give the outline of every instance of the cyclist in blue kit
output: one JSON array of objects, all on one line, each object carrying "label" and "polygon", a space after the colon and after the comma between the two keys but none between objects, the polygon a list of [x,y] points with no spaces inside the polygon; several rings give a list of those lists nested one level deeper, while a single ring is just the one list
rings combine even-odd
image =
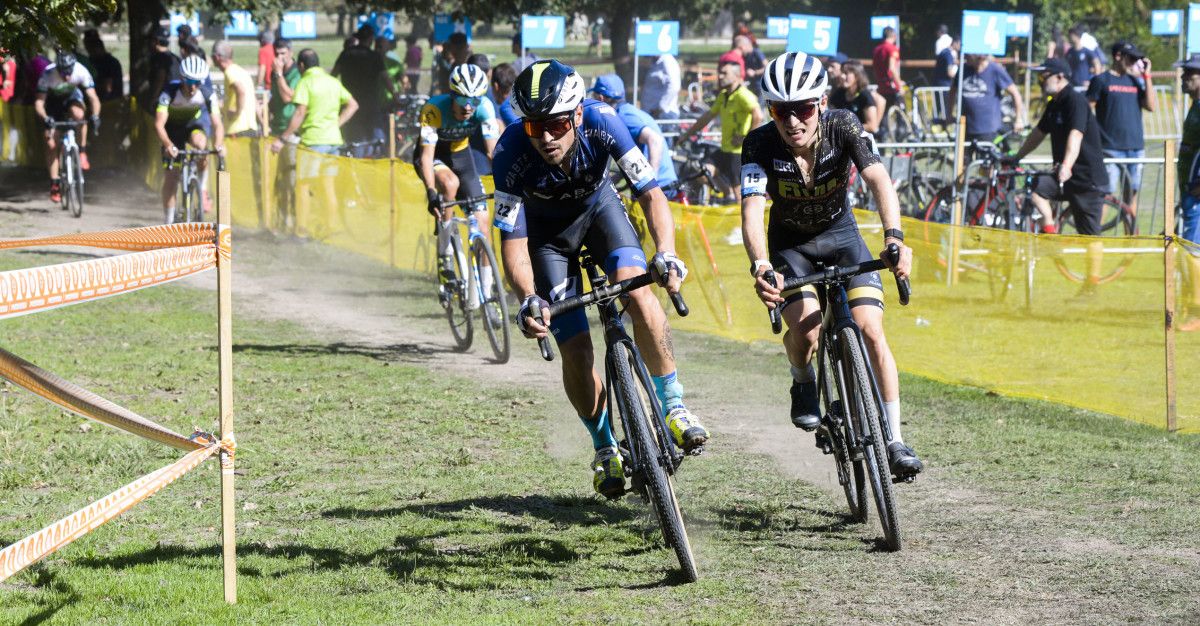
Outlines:
[{"label": "cyclist in blue kit", "polygon": [[[584,97],[585,85],[574,69],[554,59],[533,62],[517,78],[511,100],[523,123],[507,127],[496,146],[493,163],[495,187],[495,226],[501,230],[503,260],[511,285],[523,303],[516,319],[526,337],[554,337],[562,353],[563,381],[567,396],[592,437],[596,455],[592,465],[595,491],[613,499],[625,492],[624,471],[611,426],[603,385],[593,365],[594,357],[587,319],[582,309],[549,320],[548,303],[579,294],[581,279],[578,257],[584,244],[603,264],[606,274],[616,282],[649,272],[671,293],[677,292],[688,269],[675,254],[673,218],[653,171],[612,106]],[[683,403],[683,390],[676,373],[670,330],[663,308],[649,288],[632,291],[628,299],[636,341],[649,369],[675,443],[688,452],[705,443],[710,435]],[[642,209],[657,250],[649,268],[637,236],[607,173],[610,159],[615,160]]]}]

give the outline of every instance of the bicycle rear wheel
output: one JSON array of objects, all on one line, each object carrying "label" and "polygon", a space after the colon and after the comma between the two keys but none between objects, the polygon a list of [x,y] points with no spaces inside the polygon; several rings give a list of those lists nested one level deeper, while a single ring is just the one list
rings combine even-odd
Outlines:
[{"label": "bicycle rear wheel", "polygon": [[454,273],[454,278],[443,284],[445,291],[442,301],[457,351],[465,351],[470,347],[473,339],[473,324],[467,301],[468,288],[475,288],[467,283],[469,269],[461,262],[465,257],[461,237],[455,224],[449,224],[444,227],[453,229],[450,236]]},{"label": "bicycle rear wheel", "polygon": [[864,453],[866,474],[871,485],[884,536],[884,543],[890,551],[899,551],[901,547],[901,537],[898,514],[887,456],[886,443],[881,424],[881,403],[876,394],[865,359],[865,353],[858,334],[854,328],[844,328],[839,333],[839,343],[842,350],[842,364],[847,400],[845,404],[850,419],[854,420]]},{"label": "bicycle rear wheel", "polygon": [[510,359],[510,329],[507,323],[508,317],[507,301],[497,261],[492,248],[483,237],[474,240],[472,258],[476,275],[480,277],[480,283],[487,283],[482,280],[486,275],[491,275],[490,288],[484,289],[482,284],[478,287],[481,295],[480,306],[481,320],[495,357],[495,362],[502,364]]},{"label": "bicycle rear wheel", "polygon": [[698,578],[695,560],[667,466],[671,461],[668,452],[672,443],[661,439],[660,429],[656,429],[653,421],[662,421],[655,411],[654,393],[642,376],[635,377],[633,372],[643,367],[638,357],[623,343],[615,343],[610,353],[611,362],[610,369],[614,378],[612,384],[623,419],[622,423],[629,429],[625,436],[647,490],[649,502],[659,522],[666,544],[673,549],[680,564],[682,576],[689,582],[695,582]]},{"label": "bicycle rear wheel", "polygon": [[83,206],[83,179],[78,147],[73,147],[66,165],[70,168],[70,178],[64,190],[64,198],[67,203],[71,215],[76,218],[81,217]]}]

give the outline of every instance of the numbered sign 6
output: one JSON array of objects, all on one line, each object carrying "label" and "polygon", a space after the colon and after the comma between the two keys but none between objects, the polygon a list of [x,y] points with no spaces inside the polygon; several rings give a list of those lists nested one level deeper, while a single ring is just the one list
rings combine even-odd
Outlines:
[{"label": "numbered sign 6", "polygon": [[565,48],[565,18],[561,16],[534,16],[524,15],[522,19],[522,43],[527,48]]},{"label": "numbered sign 6", "polygon": [[883,32],[885,28],[890,27],[899,32],[899,16],[872,16],[870,19],[870,24],[871,38],[874,40],[879,40],[883,38]]},{"label": "numbered sign 6", "polygon": [[998,56],[1004,56],[1006,49],[1007,25],[1007,14],[1002,12],[980,11],[964,11],[962,26],[962,54],[984,54]]},{"label": "numbered sign 6", "polygon": [[635,40],[635,47],[637,56],[658,56],[664,54],[678,55],[678,46],[680,25],[678,21],[639,21],[637,25]]},{"label": "numbered sign 6", "polygon": [[797,14],[790,14],[789,19],[789,28],[787,46],[787,51],[796,51],[819,55],[832,55],[837,51],[840,22],[840,18],[834,17]]}]

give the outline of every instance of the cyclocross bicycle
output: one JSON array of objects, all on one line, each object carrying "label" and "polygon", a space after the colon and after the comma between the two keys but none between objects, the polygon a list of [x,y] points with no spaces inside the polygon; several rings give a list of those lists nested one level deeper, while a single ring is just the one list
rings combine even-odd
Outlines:
[{"label": "cyclocross bicycle", "polygon": [[[166,210],[165,220],[167,224],[202,221],[203,215],[201,180],[198,163],[212,154],[218,154],[217,150],[200,150],[186,149],[178,151],[176,158],[167,158],[167,169],[173,169],[177,164],[181,164],[181,171],[176,202],[174,210]],[[224,157],[219,157],[218,170],[225,171]]]},{"label": "cyclocross bicycle", "polygon": [[[686,455],[675,446],[670,435],[648,371],[634,342],[626,332],[616,303],[618,298],[634,290],[650,285],[653,281],[649,273],[610,284],[591,254],[585,251],[580,261],[594,291],[553,303],[549,306],[551,319],[589,305],[596,305],[604,331],[606,387],[607,397],[621,419],[613,421],[614,429],[619,422],[622,439],[620,450],[626,474],[631,477],[631,491],[637,491],[651,506],[658,520],[667,546],[674,550],[685,579],[689,582],[697,581],[697,567],[675,492],[672,478]],[[674,293],[671,298],[678,315],[686,316],[689,310],[680,295]],[[548,338],[541,338],[539,344],[543,358],[553,361],[554,355]],[[701,447],[690,451],[694,456],[703,452]]]},{"label": "cyclocross bicycle", "polygon": [[[506,363],[510,356],[510,330],[505,321],[508,316],[508,304],[497,260],[488,237],[480,229],[476,218],[472,213],[468,218],[454,217],[446,223],[437,217],[435,225],[435,239],[440,240],[440,229],[447,228],[452,251],[451,262],[439,268],[442,280],[439,286],[439,301],[444,309],[458,350],[465,351],[472,345],[474,328],[472,316],[477,309],[497,363]],[[461,200],[440,203],[441,211],[451,210],[457,206],[471,206],[492,199],[491,193]],[[469,247],[464,246],[461,235],[462,225],[468,226]]]},{"label": "cyclocross bicycle", "polygon": [[[866,488],[871,485],[887,548],[893,552],[901,549],[900,523],[892,482],[911,482],[915,477],[891,478],[886,445],[890,437],[889,425],[884,416],[882,395],[867,353],[862,332],[851,316],[846,287],[851,278],[860,274],[888,269],[881,259],[850,266],[825,268],[807,276],[790,278],[784,282],[783,291],[791,291],[807,285],[816,286],[823,313],[818,349],[818,383],[824,410],[817,436],[825,453],[834,455],[839,481],[843,488],[852,518],[860,522],[867,521]],[[911,293],[908,279],[896,279],[900,304],[907,305]],[[778,334],[783,326],[779,306],[768,311],[774,333]],[[894,243],[887,250],[898,261],[900,250]],[[774,271],[764,273],[765,280],[774,285]]]},{"label": "cyclocross bicycle", "polygon": [[75,129],[85,124],[83,120],[69,120],[65,121],[53,121],[52,126],[53,130],[61,131],[62,135],[59,159],[59,167],[61,186],[61,205],[63,210],[68,210],[72,216],[77,218],[81,217],[83,208],[84,186],[84,178],[80,158],[80,150],[75,138]]}]

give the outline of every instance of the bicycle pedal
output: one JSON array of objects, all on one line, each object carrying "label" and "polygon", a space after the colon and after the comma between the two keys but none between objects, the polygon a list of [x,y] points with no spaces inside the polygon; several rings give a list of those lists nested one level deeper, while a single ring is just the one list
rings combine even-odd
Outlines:
[{"label": "bicycle pedal", "polygon": [[685,451],[685,456],[701,456],[705,451],[705,445],[701,444],[694,447],[689,450]]},{"label": "bicycle pedal", "polygon": [[916,474],[912,474],[901,477],[902,476],[892,476],[892,484],[911,483],[915,482]]}]

